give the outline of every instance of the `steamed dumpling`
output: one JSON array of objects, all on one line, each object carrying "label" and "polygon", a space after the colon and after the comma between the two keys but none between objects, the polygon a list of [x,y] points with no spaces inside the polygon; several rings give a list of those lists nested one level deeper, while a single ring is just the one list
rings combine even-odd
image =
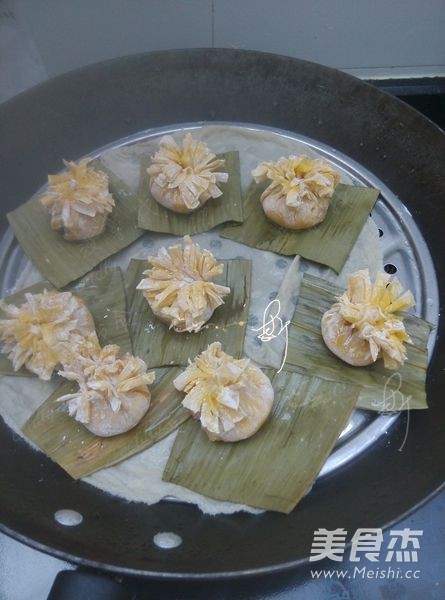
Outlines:
[{"label": "steamed dumpling", "polygon": [[70,292],[45,291],[35,294],[25,293],[25,301],[18,306],[1,301],[0,308],[8,318],[0,319],[0,338],[3,343],[2,351],[6,353],[11,361],[15,372],[24,367],[44,380],[49,380],[57,366],[70,360],[71,355],[76,346],[86,340],[97,345],[98,341],[92,316],[84,302]]},{"label": "steamed dumpling", "polygon": [[339,175],[328,162],[320,159],[311,159],[305,156],[291,156],[287,158],[281,158],[277,161],[262,162],[251,172],[255,182],[271,181],[269,185],[262,194],[260,199],[266,216],[275,223],[287,229],[300,230],[312,227],[323,221],[326,216],[331,198],[340,179]]},{"label": "steamed dumpling", "polygon": [[177,332],[198,332],[211,317],[216,308],[225,303],[223,299],[229,293],[231,288],[216,284],[211,280],[223,273],[224,264],[218,264],[213,255],[192,242],[191,236],[184,236],[183,244],[160,249],[157,256],[148,256],[148,261],[153,267],[143,272],[147,278],[143,278],[136,288],[142,291],[154,314]]},{"label": "steamed dumpling", "polygon": [[39,200],[49,211],[51,220],[50,225],[52,229],[61,233],[66,240],[73,241],[90,239],[100,234],[104,229],[107,217],[112,212],[115,202],[109,191],[107,175],[101,171],[97,171],[87,166],[91,159],[83,159],[79,163],[63,161],[67,169],[61,174],[48,176],[48,190]]},{"label": "steamed dumpling", "polygon": [[189,213],[203,206],[209,199],[221,197],[222,192],[218,184],[228,181],[228,173],[216,171],[225,165],[225,160],[216,158],[205,143],[193,139],[192,134],[186,133],[182,147],[176,143],[172,137],[168,135],[162,137],[160,141],[160,147],[154,156],[152,164],[147,170],[150,177],[149,182],[150,191],[157,202],[174,212],[183,213]]},{"label": "steamed dumpling", "polygon": [[402,315],[397,315],[398,311],[406,310],[416,305],[411,291],[403,292],[402,286],[396,278],[390,281],[390,276],[384,273],[378,273],[374,284],[371,283],[368,268],[349,276],[347,289],[334,305],[322,316],[321,329],[323,338],[328,348],[342,360],[354,366],[365,366],[376,362],[379,358],[383,358],[384,366],[389,369],[398,369],[407,358],[404,344],[412,342],[405,329]]},{"label": "steamed dumpling", "polygon": [[150,404],[150,392],[148,386],[152,384],[155,378],[154,372],[147,373],[147,367],[144,361],[127,353],[119,356],[119,347],[115,345],[108,345],[100,349],[90,346],[87,351],[79,352],[76,360],[58,374],[69,380],[74,381],[79,385],[78,391],[60,397],[58,401],[67,403],[69,414],[94,434],[103,437],[109,437],[123,433],[133,428],[147,412]]},{"label": "steamed dumpling", "polygon": [[220,342],[214,342],[193,361],[173,382],[175,387],[186,394],[182,404],[191,411],[194,417],[200,420],[203,429],[211,441],[233,442],[248,438],[255,434],[268,418],[272,408],[274,397],[273,387],[267,376],[248,359],[237,360],[223,351]]}]

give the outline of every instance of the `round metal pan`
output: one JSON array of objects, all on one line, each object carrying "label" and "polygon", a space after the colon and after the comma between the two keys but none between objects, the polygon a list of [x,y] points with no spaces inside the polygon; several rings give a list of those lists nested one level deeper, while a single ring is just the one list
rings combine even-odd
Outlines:
[{"label": "round metal pan", "polygon": [[[0,180],[2,187],[2,228],[6,229],[5,213],[23,202],[45,182],[47,172],[58,171],[61,157],[78,157],[94,149],[140,131],[176,123],[216,120],[252,123],[292,131],[342,151],[380,179],[409,209],[427,242],[440,284],[445,280],[445,244],[442,230],[445,219],[445,140],[440,130],[417,112],[371,86],[335,70],[290,58],[247,51],[206,49],[162,52],[127,57],[96,65],[55,78],[0,106]],[[439,489],[445,480],[445,454],[443,450],[445,427],[445,352],[443,318],[438,325],[438,338],[428,374],[429,410],[409,414],[409,433],[402,448],[408,414],[396,421],[388,438],[382,437],[365,452],[317,482],[310,493],[289,516],[267,512],[261,515],[204,516],[195,506],[167,502],[151,506],[127,502],[72,479],[41,453],[35,452],[1,422],[0,427],[0,510],[3,531],[37,548],[78,563],[121,573],[158,577],[206,578],[269,572],[290,567],[307,560],[315,528],[345,527],[351,535],[360,527],[383,527],[403,517]],[[67,529],[55,521],[53,513],[62,508],[75,509],[83,515],[82,524]],[[153,543],[153,536],[165,531],[178,533],[183,543],[175,549],[162,550]],[[440,305],[444,304],[444,286],[440,287]]]}]

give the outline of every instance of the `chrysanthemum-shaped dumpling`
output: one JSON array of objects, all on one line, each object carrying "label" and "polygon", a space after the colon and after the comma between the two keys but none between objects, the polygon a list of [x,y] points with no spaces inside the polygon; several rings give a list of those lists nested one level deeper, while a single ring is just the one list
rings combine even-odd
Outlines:
[{"label": "chrysanthemum-shaped dumpling", "polygon": [[151,269],[144,271],[145,278],[138,284],[137,289],[142,290],[154,314],[177,332],[198,332],[210,318],[217,307],[224,303],[223,297],[230,293],[230,288],[213,283],[212,279],[221,274],[224,268],[223,264],[218,264],[214,257],[209,251],[200,249],[199,245],[193,243],[189,236],[185,236],[182,244],[160,249],[157,256],[149,256],[147,261],[153,265]]},{"label": "chrysanthemum-shaped dumpling", "polygon": [[147,367],[144,361],[127,353],[119,357],[119,347],[115,345],[108,345],[91,353],[81,352],[70,366],[59,372],[60,375],[79,384],[79,391],[59,397],[59,402],[67,402],[69,414],[82,423],[94,434],[103,437],[107,437],[123,433],[133,428],[147,412],[150,404],[150,392],[148,386],[153,383],[155,376],[154,372],[147,373]]},{"label": "chrysanthemum-shaped dumpling", "polygon": [[68,169],[59,175],[48,175],[48,190],[40,199],[41,203],[49,210],[52,229],[61,233],[65,239],[71,241],[88,239],[96,236],[103,232],[108,214],[112,212],[115,202],[108,188],[108,178],[106,174],[88,167],[89,159],[83,159],[79,163],[63,161]]},{"label": "chrysanthemum-shaped dumpling", "polygon": [[271,182],[262,194],[260,199],[266,216],[272,221],[285,228],[297,230],[309,228],[323,221],[328,209],[330,200],[340,179],[339,175],[328,162],[320,159],[311,159],[305,156],[291,156],[287,158],[281,158],[275,162],[262,162],[252,171],[252,175],[257,183],[265,181]]},{"label": "chrysanthemum-shaped dumpling", "polygon": [[0,308],[9,318],[0,320],[0,338],[3,343],[2,351],[7,353],[16,371],[23,366],[45,380],[49,380],[56,366],[67,361],[77,345],[85,340],[98,344],[93,318],[83,301],[69,292],[44,291],[37,294],[25,293],[26,301],[19,306],[0,301]]},{"label": "chrysanthemum-shaped dumpling", "polygon": [[160,148],[153,157],[153,163],[147,170],[150,177],[149,183],[150,191],[157,202],[174,212],[183,213],[189,213],[204,205],[211,198],[217,198],[223,194],[217,184],[228,181],[228,173],[215,171],[225,165],[225,160],[216,158],[205,143],[193,139],[192,134],[186,133],[182,147],[177,144],[171,136],[163,136],[160,141]]},{"label": "chrysanthemum-shaped dumpling", "polygon": [[174,381],[175,388],[186,393],[182,404],[192,412],[195,418],[199,419],[210,440],[232,442],[248,438],[258,431],[266,420],[271,411],[274,398],[274,392],[270,381],[266,375],[248,359],[237,360],[223,351],[219,342],[215,342],[199,355]]},{"label": "chrysanthemum-shaped dumpling", "polygon": [[394,279],[389,283],[390,276],[379,272],[373,286],[371,282],[368,269],[357,272],[349,277],[347,290],[329,310],[322,317],[321,328],[323,339],[330,350],[341,359],[354,366],[364,366],[375,362],[381,356],[387,369],[396,369],[402,365],[406,359],[404,343],[411,343],[411,339],[406,332],[402,316],[397,316],[397,312],[411,308],[415,303],[412,293],[408,291],[404,292],[398,280]]}]

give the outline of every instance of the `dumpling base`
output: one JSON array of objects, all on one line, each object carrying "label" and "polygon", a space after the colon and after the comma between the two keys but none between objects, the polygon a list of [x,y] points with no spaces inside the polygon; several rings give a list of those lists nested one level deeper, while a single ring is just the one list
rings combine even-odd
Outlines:
[{"label": "dumpling base", "polygon": [[203,193],[196,199],[197,205],[193,208],[188,208],[181,196],[179,191],[177,188],[173,189],[166,189],[158,185],[152,178],[149,185],[150,191],[154,199],[160,204],[173,212],[184,214],[189,214],[200,208],[210,199],[211,195],[208,193]]},{"label": "dumpling base", "polygon": [[213,308],[207,307],[200,313],[199,320],[193,328],[187,325],[186,319],[176,318],[174,319],[168,315],[166,315],[163,309],[155,308],[151,300],[147,299],[147,301],[154,315],[161,321],[167,325],[177,333],[196,333],[200,331],[211,318],[217,307]]},{"label": "dumpling base", "polygon": [[92,216],[77,214],[74,221],[70,226],[64,225],[62,219],[55,217],[51,218],[51,229],[61,234],[66,241],[82,241],[94,238],[101,234],[104,230],[108,214],[106,213],[96,213],[96,215]]},{"label": "dumpling base", "polygon": [[141,393],[131,393],[133,394],[120,398],[121,406],[118,411],[114,412],[108,400],[104,398],[99,398],[91,402],[90,415],[88,422],[82,424],[95,435],[102,437],[109,437],[124,433],[130,430],[138,424],[147,412],[150,404],[150,394],[146,395]]},{"label": "dumpling base", "polygon": [[331,352],[349,365],[358,367],[367,366],[375,362],[371,354],[369,342],[360,337],[359,333],[352,326],[344,320],[337,309],[333,308],[324,313],[321,322],[321,331],[324,342]]},{"label": "dumpling base", "polygon": [[249,382],[245,389],[240,389],[240,403],[246,415],[242,420],[235,423],[233,428],[227,431],[221,431],[217,434],[202,427],[211,441],[235,442],[246,439],[254,435],[263,425],[268,418],[272,409],[274,398],[274,391],[271,383],[268,377],[256,366],[248,367],[245,379]]},{"label": "dumpling base", "polygon": [[311,228],[319,224],[325,219],[329,207],[330,197],[317,198],[316,200],[305,200],[297,207],[288,206],[284,199],[278,199],[270,196],[263,199],[262,204],[264,212],[268,219],[280,226],[287,229],[296,230],[302,230]]}]

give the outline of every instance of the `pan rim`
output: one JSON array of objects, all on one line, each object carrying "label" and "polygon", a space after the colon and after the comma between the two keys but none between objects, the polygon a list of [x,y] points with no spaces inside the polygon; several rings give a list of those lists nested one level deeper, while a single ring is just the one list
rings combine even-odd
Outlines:
[{"label": "pan rim", "polygon": [[[242,571],[231,571],[212,573],[164,573],[128,568],[117,567],[80,558],[39,543],[1,524],[0,529],[7,534],[37,549],[65,559],[75,563],[117,573],[160,579],[210,579],[230,577],[239,577],[277,572],[286,570],[307,563],[307,559],[299,559],[274,566],[261,567]],[[445,488],[445,482],[425,496],[409,509],[386,524],[386,528],[406,517]],[[277,55],[266,53],[259,53],[252,51],[244,51],[253,55],[259,54],[271,57],[277,57]],[[125,59],[119,58],[106,63],[118,63]],[[72,72],[58,77],[57,79],[71,76]],[[94,65],[78,70],[83,71],[94,68]],[[347,74],[341,74],[355,81],[355,78]],[[306,61],[300,61],[291,58],[292,61],[308,63]],[[333,71],[327,67],[321,67],[329,71]],[[361,83],[372,88],[371,84]],[[166,54],[161,51],[155,54]],[[182,51],[173,51],[177,54]],[[440,131],[440,127],[434,126]],[[379,93],[384,94],[380,89]],[[189,50],[186,52],[194,52]]]},{"label": "pan rim", "polygon": [[[254,577],[256,576],[277,574],[309,565],[309,557],[275,565],[235,571],[207,572],[197,573],[173,572],[163,572],[135,569],[127,567],[120,567],[87,559],[59,550],[28,537],[24,534],[9,528],[0,522],[0,532],[36,550],[78,566],[97,570],[116,575],[146,579],[165,580],[211,581],[221,579],[230,579]],[[412,514],[445,490],[445,480],[442,485],[426,496],[409,510],[382,526],[382,531],[386,531]],[[351,542],[347,542],[346,548],[351,547]]]}]

